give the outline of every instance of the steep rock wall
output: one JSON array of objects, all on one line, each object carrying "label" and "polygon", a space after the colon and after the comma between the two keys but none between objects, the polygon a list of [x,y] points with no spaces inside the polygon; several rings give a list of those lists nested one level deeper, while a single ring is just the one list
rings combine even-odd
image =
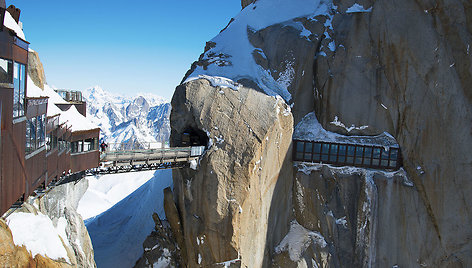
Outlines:
[{"label": "steep rock wall", "polygon": [[392,172],[377,171],[351,167],[340,168],[318,164],[297,164],[295,168],[295,178],[293,190],[295,215],[296,220],[303,226],[322,234],[328,245],[325,249],[307,248],[299,259],[291,259],[285,254],[275,257],[275,266],[284,267],[287,263],[294,268],[303,263],[311,263],[311,259],[320,267],[392,267],[396,265],[403,267],[417,266],[442,267],[453,264],[454,260],[439,260],[431,263],[431,256],[442,255],[442,250],[438,238],[435,234],[433,224],[426,216],[427,212],[413,184],[408,178],[403,170]]},{"label": "steep rock wall", "polygon": [[[471,221],[470,204],[472,200],[467,194],[472,186],[468,179],[472,169],[472,157],[468,151],[472,143],[471,125],[472,121],[470,80],[472,76],[470,46],[472,27],[472,7],[469,2],[457,0],[433,1],[340,0],[319,2],[324,11],[314,10],[312,14],[295,18],[257,30],[247,27],[247,36],[234,36],[234,42],[247,37],[253,48],[250,53],[256,65],[253,70],[262,70],[273,78],[249,76],[245,69],[240,74],[229,68],[236,60],[232,58],[234,51],[213,41],[228,42],[222,38],[216,38],[208,43],[204,53],[187,74],[185,79],[203,74],[225,76],[241,83],[255,91],[273,94],[264,87],[274,82],[285,85],[291,96],[285,100],[293,106],[292,111],[295,125],[309,112],[314,111],[325,129],[347,135],[375,135],[386,131],[396,138],[402,150],[406,175],[412,183],[405,184],[403,178],[378,173],[372,176],[366,169],[347,174],[327,165],[308,174],[293,171],[294,175],[282,168],[288,177],[279,176],[279,181],[293,181],[293,207],[297,222],[307,230],[319,232],[327,242],[327,247],[322,249],[316,243],[304,251],[303,262],[293,261],[285,251],[272,255],[274,247],[287,234],[291,218],[284,219],[285,233],[274,233],[273,243],[261,243],[257,245],[274,257],[272,265],[284,267],[310,265],[311,258],[318,266],[327,267],[439,266],[466,267],[472,265],[470,256],[472,231],[467,223]],[[218,114],[210,115],[205,111],[210,109],[201,102],[213,103],[214,94],[202,93],[199,98],[208,100],[196,102],[192,94],[182,93],[185,84],[179,87],[174,95],[174,102],[182,107],[174,112],[175,124],[183,118],[189,122],[220,120]],[[203,197],[184,199],[183,183],[175,192],[180,211],[189,214],[183,205],[185,199],[189,206]],[[255,153],[244,144],[237,143],[241,148],[221,148],[219,153],[228,155],[228,164],[237,159],[229,150],[244,150],[256,160]],[[216,229],[221,235],[241,227],[241,222],[226,220]],[[218,241],[220,247],[235,251],[229,234],[209,241]],[[219,220],[218,207],[206,209],[207,221]],[[260,107],[248,105],[245,109],[253,112],[257,121],[261,119]],[[213,168],[209,162],[202,160],[199,171]],[[194,247],[188,247],[186,252],[198,259],[198,254]],[[193,228],[197,229],[207,225],[193,219]],[[229,125],[228,133],[241,131],[237,125]],[[286,193],[283,207],[292,202],[291,194]],[[180,173],[181,180],[192,178],[193,173]],[[376,197],[366,204],[366,191]],[[254,10],[263,7],[262,0],[255,2]],[[243,180],[230,183],[245,185]],[[216,200],[209,199],[208,204],[215,204]],[[189,232],[184,232],[186,243]],[[235,17],[234,26],[241,17]]]},{"label": "steep rock wall", "polygon": [[28,53],[28,75],[32,80],[35,84],[37,86],[42,89],[44,88],[44,84],[46,83],[46,79],[44,69],[39,57],[39,55],[36,51],[30,50]]},{"label": "steep rock wall", "polygon": [[47,194],[42,197],[39,201],[39,207],[40,211],[49,217],[53,222],[57,222],[60,218],[64,218],[67,222],[66,231],[67,238],[74,254],[75,259],[74,263],[79,267],[96,267],[92,243],[88,232],[81,216],[77,211],[78,204],[88,187],[88,181],[84,179],[74,183],[68,183],[57,186]]},{"label": "steep rock wall", "polygon": [[180,248],[185,248],[190,267],[223,264],[227,261],[250,267],[262,266],[264,261],[268,260],[268,249],[275,245],[287,228],[287,222],[291,217],[290,193],[292,172],[287,156],[291,152],[290,148],[293,122],[289,107],[279,98],[270,97],[249,88],[240,87],[236,90],[211,85],[205,78],[183,84],[177,88],[172,100],[171,127],[171,146],[179,145],[181,135],[190,129],[208,132],[209,147],[196,170],[187,169],[174,171],[174,193],[181,220],[185,242]]},{"label": "steep rock wall", "polygon": [[[468,152],[472,142],[471,124],[472,120],[472,104],[470,83],[472,58],[470,54],[472,9],[468,1],[372,1],[372,12],[366,12],[334,15],[333,21],[335,52],[327,57],[319,57],[316,63],[316,88],[321,93],[316,99],[317,114],[325,128],[343,133],[347,131],[330,123],[337,116],[347,126],[369,126],[363,133],[376,133],[387,131],[396,137],[402,149],[405,168],[415,185],[419,203],[424,207],[419,212],[423,220],[434,227],[432,231],[436,238],[427,233],[423,239],[414,240],[417,245],[427,251],[430,241],[436,241],[436,252],[425,257],[427,263],[434,265],[444,265],[442,261],[457,259],[457,263],[467,266],[472,263],[470,256],[472,231],[465,223],[472,221],[470,209],[472,199],[466,196],[472,186],[468,178],[472,170],[472,156]],[[402,243],[391,249],[408,245]]]}]

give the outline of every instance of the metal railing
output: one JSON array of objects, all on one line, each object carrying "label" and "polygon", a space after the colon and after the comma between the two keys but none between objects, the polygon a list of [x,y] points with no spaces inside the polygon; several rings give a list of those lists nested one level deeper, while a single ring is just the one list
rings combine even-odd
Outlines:
[{"label": "metal railing", "polygon": [[401,152],[399,147],[394,147],[375,145],[347,144],[337,143],[332,142],[312,141],[294,140],[293,161],[314,162],[330,164],[341,166],[354,166],[381,169],[399,169],[402,165],[402,161]]},{"label": "metal railing", "polygon": [[135,142],[117,143],[107,143],[107,147],[106,151],[124,151],[135,150],[152,149],[169,148],[169,146],[168,142],[141,142],[133,141]]},{"label": "metal railing", "polygon": [[102,162],[110,161],[119,162],[130,162],[156,160],[162,160],[160,161],[168,160],[169,162],[182,160],[201,156],[204,152],[205,146],[194,146],[192,147],[176,147],[170,148],[148,149],[121,150],[115,151],[107,151],[103,153],[100,157]]},{"label": "metal railing", "polygon": [[69,102],[83,102],[82,93],[81,91],[76,90],[58,89],[56,90],[55,90],[63,99]]}]

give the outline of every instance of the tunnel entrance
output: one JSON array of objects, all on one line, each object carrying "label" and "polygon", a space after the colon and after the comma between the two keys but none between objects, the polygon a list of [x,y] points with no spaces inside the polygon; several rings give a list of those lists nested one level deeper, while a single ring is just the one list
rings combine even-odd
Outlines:
[{"label": "tunnel entrance", "polygon": [[203,146],[207,147],[208,145],[209,139],[206,133],[202,130],[189,127],[182,133],[181,138],[181,146]]}]

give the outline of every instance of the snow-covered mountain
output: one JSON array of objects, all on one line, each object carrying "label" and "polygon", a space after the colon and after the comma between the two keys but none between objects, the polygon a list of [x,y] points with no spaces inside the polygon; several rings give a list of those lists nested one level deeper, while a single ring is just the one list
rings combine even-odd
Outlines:
[{"label": "snow-covered mountain", "polygon": [[99,126],[101,129],[100,137],[104,139],[108,144],[112,146],[123,143],[136,144],[140,144],[147,148],[151,142],[152,146],[159,146],[159,143],[165,143],[169,140],[170,130],[169,118],[171,107],[169,101],[156,95],[139,93],[132,97],[127,97],[111,93],[97,86],[84,90],[83,95],[87,102],[87,117],[90,117],[92,122]]}]

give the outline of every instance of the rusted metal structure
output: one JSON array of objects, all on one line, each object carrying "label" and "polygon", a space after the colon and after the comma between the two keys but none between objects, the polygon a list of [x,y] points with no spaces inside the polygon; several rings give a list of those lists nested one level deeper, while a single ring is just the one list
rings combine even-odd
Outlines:
[{"label": "rusted metal structure", "polygon": [[[27,82],[28,42],[20,38],[15,31],[3,26],[4,22],[6,9],[0,4],[0,122],[1,127],[0,136],[0,211],[3,215],[13,204],[23,199],[49,184],[76,172],[83,174],[85,170],[98,167],[99,161],[98,141],[100,128],[73,132],[68,124],[74,124],[74,122],[60,123],[59,119],[60,115],[47,115],[48,97],[27,97]],[[70,103],[67,105],[78,105],[78,110],[85,115],[85,104],[80,96],[80,101]],[[81,146],[81,151],[72,152],[72,144]],[[13,6],[9,8],[19,17],[20,11]],[[18,22],[19,18],[14,18]]]},{"label": "rusted metal structure", "polygon": [[46,142],[46,120],[47,104],[48,98],[44,97],[45,98],[27,98],[26,117],[27,121],[26,126],[26,147],[25,149],[26,153],[25,157],[26,163],[26,189],[25,193],[27,197],[32,194],[34,190],[40,186],[45,184],[47,175],[46,148],[45,144]]},{"label": "rusted metal structure", "polygon": [[71,172],[73,173],[85,170],[92,168],[97,167],[100,160],[100,155],[99,151],[98,140],[100,129],[96,128],[91,130],[73,132],[70,139],[71,143],[71,155],[70,153]]},{"label": "rusted metal structure", "polygon": [[[25,155],[26,137],[26,129],[25,98],[26,80],[21,80],[23,73],[17,73],[25,69],[28,61],[28,49],[29,43],[17,36],[15,32],[3,26],[3,22],[5,18],[5,7],[0,7],[0,18],[1,22],[0,33],[0,82],[1,122],[0,155],[1,160],[0,183],[0,210],[3,214],[14,203],[20,198],[22,198],[27,191],[26,187],[27,171]],[[21,87],[19,82],[24,82]]]}]

